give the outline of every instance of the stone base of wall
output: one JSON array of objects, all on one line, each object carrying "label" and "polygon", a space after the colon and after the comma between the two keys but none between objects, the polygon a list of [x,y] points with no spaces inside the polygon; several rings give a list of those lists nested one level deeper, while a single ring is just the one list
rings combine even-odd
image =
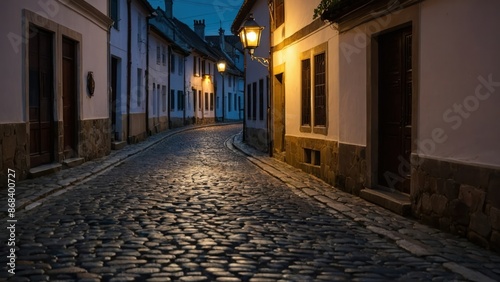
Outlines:
[{"label": "stone base of wall", "polygon": [[[287,136],[285,137],[286,147],[286,162],[295,167],[299,168],[304,171],[320,178],[329,184],[334,185],[337,178],[338,166],[338,142],[326,140],[309,138]],[[318,165],[307,163],[304,149],[309,149],[320,152],[320,164]]]},{"label": "stone base of wall", "polygon": [[348,144],[339,143],[339,162],[338,169],[339,169],[336,182],[336,187],[337,187],[344,191],[355,195],[359,195],[361,190],[365,188],[367,177],[366,147]]},{"label": "stone base of wall", "polygon": [[268,150],[268,145],[267,130],[262,128],[257,128],[247,127],[245,131],[245,142],[258,150],[259,150],[263,152],[267,152]]},{"label": "stone base of wall", "polygon": [[201,125],[206,124],[214,124],[215,122],[215,118],[213,117],[209,118],[196,118],[195,124]]},{"label": "stone base of wall", "polygon": [[27,151],[29,146],[27,130],[27,123],[14,123],[12,124],[0,124],[0,187],[5,188],[7,187],[7,169],[13,169],[16,173],[16,180],[26,179],[29,171],[28,162],[29,156]]},{"label": "stone base of wall", "polygon": [[93,119],[91,120],[86,120],[80,121],[79,156],[85,159],[85,161],[106,156],[106,155],[110,154],[111,150],[110,119]]},{"label": "stone base of wall", "polygon": [[482,246],[500,250],[500,169],[482,167],[420,157],[412,154],[412,162],[413,166],[411,196],[413,214],[428,224],[453,233],[461,235]]}]

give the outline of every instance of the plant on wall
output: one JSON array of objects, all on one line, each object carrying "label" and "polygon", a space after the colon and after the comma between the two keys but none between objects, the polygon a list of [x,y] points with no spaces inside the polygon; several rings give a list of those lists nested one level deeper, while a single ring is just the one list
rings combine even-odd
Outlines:
[{"label": "plant on wall", "polygon": [[343,0],[321,0],[321,1],[318,6],[314,9],[314,12],[313,19],[315,19],[321,16],[328,8],[341,2]]}]

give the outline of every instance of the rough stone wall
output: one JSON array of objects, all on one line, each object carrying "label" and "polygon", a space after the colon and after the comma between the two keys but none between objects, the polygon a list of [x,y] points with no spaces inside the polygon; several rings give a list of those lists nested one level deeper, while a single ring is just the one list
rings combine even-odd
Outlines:
[{"label": "rough stone wall", "polygon": [[262,128],[257,128],[247,127],[246,130],[246,135],[245,137],[246,143],[259,150],[263,152],[267,152],[268,151],[268,147],[267,130]]},{"label": "rough stone wall", "polygon": [[84,158],[86,161],[106,156],[106,155],[110,154],[111,150],[110,119],[93,119],[91,120],[84,120],[80,121],[80,127],[79,149],[80,157]]},{"label": "rough stone wall", "polygon": [[28,150],[29,142],[28,144],[27,123],[16,123],[14,124],[0,124],[0,184],[1,190],[7,189],[7,169],[14,169],[16,172],[16,179],[19,180],[26,179],[29,171],[28,162],[29,157]]},{"label": "rough stone wall", "polygon": [[[337,141],[298,137],[286,136],[286,162],[293,166],[298,168],[319,178],[332,185],[335,185],[339,166],[338,159],[338,154],[339,150]],[[304,148],[320,151],[320,165],[318,166],[305,163],[304,156]]]},{"label": "rough stone wall", "polygon": [[367,174],[366,147],[340,143],[339,146],[339,170],[336,182],[337,187],[344,191],[358,196],[360,192],[363,189],[367,179]]},{"label": "rough stone wall", "polygon": [[470,240],[483,246],[500,250],[500,170],[496,169],[423,158],[413,155],[412,162],[414,166],[412,174],[412,188],[411,195],[413,214],[426,223],[447,231],[464,236]]}]

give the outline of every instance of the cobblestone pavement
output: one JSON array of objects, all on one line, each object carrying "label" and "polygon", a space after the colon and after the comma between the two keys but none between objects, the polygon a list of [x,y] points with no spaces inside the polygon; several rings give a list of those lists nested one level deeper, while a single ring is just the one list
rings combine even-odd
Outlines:
[{"label": "cobblestone pavement", "polygon": [[[232,137],[242,129],[240,125],[196,129],[171,136],[151,147],[122,160],[117,164],[79,181],[58,194],[31,205],[31,209],[17,213],[16,242],[18,246],[15,275],[8,275],[6,266],[8,254],[3,247],[0,256],[0,278],[12,281],[255,281],[468,281],[500,281],[500,256],[454,236],[432,229],[373,205],[357,197],[341,192],[319,180],[253,150],[242,143],[239,136]],[[232,145],[238,148],[249,155],[240,154]],[[7,231],[1,231],[3,243]]]}]

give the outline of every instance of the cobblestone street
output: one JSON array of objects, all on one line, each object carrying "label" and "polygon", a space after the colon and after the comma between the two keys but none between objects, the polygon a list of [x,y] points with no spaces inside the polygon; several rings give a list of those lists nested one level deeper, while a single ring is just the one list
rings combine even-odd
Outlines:
[{"label": "cobblestone street", "polygon": [[[39,206],[17,213],[16,234],[17,253],[15,276],[7,273],[7,247],[2,248],[0,280],[17,281],[393,281],[500,281],[500,256],[455,236],[424,226],[411,219],[401,217],[354,196],[341,192],[319,180],[246,147],[234,136],[241,131],[241,125],[227,125],[188,130],[172,136],[69,189],[63,193],[48,198]],[[232,146],[246,149],[250,155],[245,155]],[[1,236],[9,235],[4,227]]]}]

